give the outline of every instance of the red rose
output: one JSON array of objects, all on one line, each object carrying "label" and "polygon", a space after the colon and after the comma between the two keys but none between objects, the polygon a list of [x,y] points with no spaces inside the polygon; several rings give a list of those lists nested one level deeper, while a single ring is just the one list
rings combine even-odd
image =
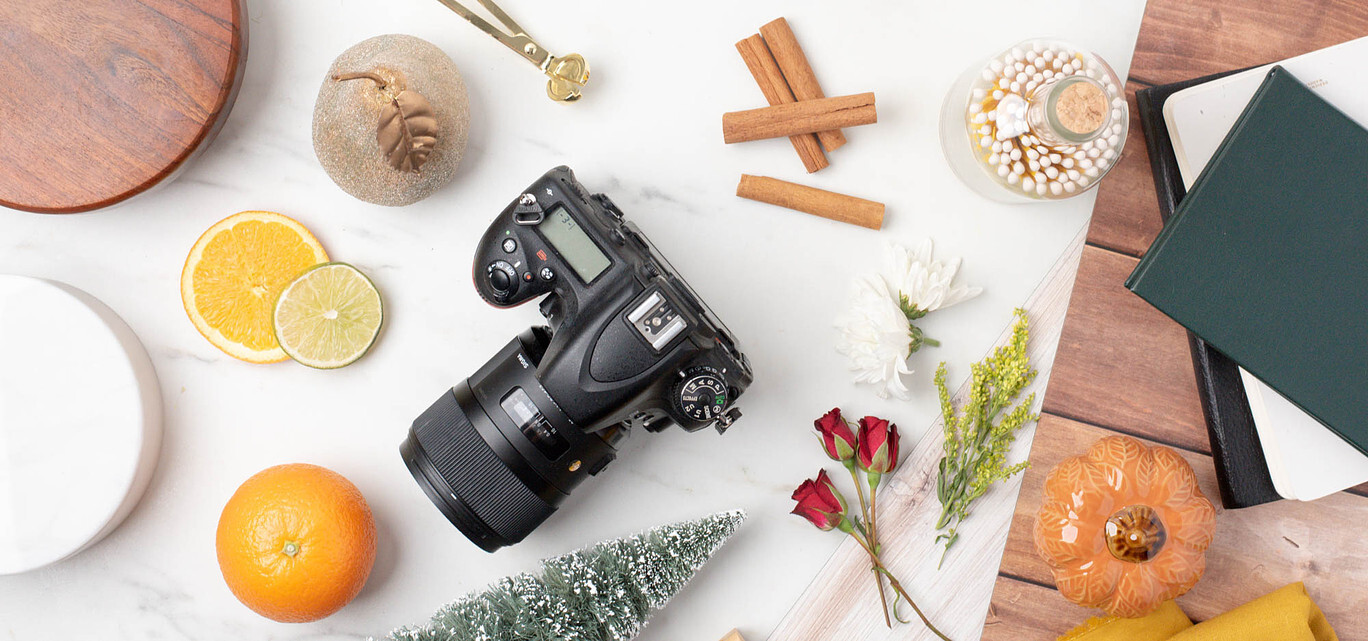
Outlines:
[{"label": "red rose", "polygon": [[857,460],[860,467],[869,472],[877,474],[888,474],[896,468],[898,461],[898,448],[899,436],[896,426],[883,419],[871,416],[867,416],[859,420],[859,435],[857,453]]},{"label": "red rose", "polygon": [[820,529],[826,531],[842,526],[846,521],[846,502],[834,486],[824,470],[822,470],[815,481],[811,479],[806,480],[794,491],[792,498],[798,503],[792,513],[807,519]]},{"label": "red rose", "polygon": [[841,415],[839,408],[835,408],[813,422],[818,432],[825,452],[834,461],[847,462],[854,458],[858,442],[855,433]]}]

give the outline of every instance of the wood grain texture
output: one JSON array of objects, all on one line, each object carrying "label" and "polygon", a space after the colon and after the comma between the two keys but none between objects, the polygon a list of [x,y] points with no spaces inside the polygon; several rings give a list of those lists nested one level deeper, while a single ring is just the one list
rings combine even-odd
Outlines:
[{"label": "wood grain texture", "polygon": [[[1007,530],[994,524],[990,515],[1011,513],[1021,481],[1020,474],[996,487],[975,503],[975,516],[968,521],[954,550],[946,557],[944,568],[937,568],[942,548],[935,540],[934,525],[941,509],[935,495],[935,467],[942,454],[943,423],[938,419],[905,457],[886,487],[879,492],[879,529],[888,535],[883,559],[939,629],[957,641],[974,638],[983,625],[982,613],[986,611]],[[936,639],[920,622],[885,628],[876,589],[870,577],[867,555],[849,538],[841,545],[772,634],[769,641],[858,639],[871,640]],[[1032,332],[1027,353],[1040,372],[1036,382],[1022,394],[1040,392],[1048,378],[1084,238],[1083,229],[1025,304]],[[1023,458],[1032,428],[1028,426],[1019,437],[1012,460]],[[967,376],[967,363],[949,364],[950,376]],[[1004,344],[1011,334],[1008,326],[996,344]],[[968,380],[956,393],[961,399],[967,390]]]},{"label": "wood grain texture", "polygon": [[1045,411],[1199,451],[1210,451],[1185,329],[1124,288],[1123,282],[1137,263],[1136,259],[1089,245],[1084,250],[1053,376],[1044,404]]},{"label": "wood grain texture", "polygon": [[234,100],[245,67],[246,17],[242,0],[27,0],[0,2],[0,126],[0,205],[37,212],[60,213],[87,211],[116,203],[142,192],[173,174],[219,130]]},{"label": "wood grain texture", "polygon": [[[1368,512],[1368,498],[1341,492],[1316,502],[1287,501],[1238,510],[1222,510],[1218,503],[1217,533],[1207,555],[1207,573],[1193,590],[1179,599],[1180,606],[1194,620],[1205,620],[1294,581],[1302,581],[1345,641],[1368,639],[1368,590],[1352,588],[1368,585],[1368,559],[1358,552],[1361,535],[1358,525]],[[1000,568],[1000,577],[1040,585],[1054,585],[1048,568],[1035,553],[1031,534],[1045,476],[1059,461],[1082,452],[1096,440],[1114,432],[1106,429],[1046,414],[1040,421],[1031,452],[1032,466],[1025,475]],[[1056,636],[1094,614],[1077,606],[1058,613],[1050,601],[1064,601],[1057,593],[1042,606],[1052,611],[1050,626],[1028,618],[1023,624],[1027,631],[1041,629]],[[1218,494],[1214,467],[1208,455],[1178,449],[1195,470],[1202,490],[1210,499]],[[1012,629],[1012,621],[1003,619],[999,628]]]},{"label": "wood grain texture", "polygon": [[1368,4],[1358,0],[1260,0],[1252,2],[1233,2],[1218,0],[1150,0],[1143,18],[1130,71],[1130,79],[1154,85],[1176,82],[1228,70],[1269,63],[1368,35]]},{"label": "wood grain texture", "polygon": [[[1208,497],[1218,496],[1185,330],[1125,290],[1122,284],[1161,227],[1147,154],[1139,126],[1133,126],[1122,158],[1100,189],[1054,371],[1031,452],[1033,466],[1024,477],[982,638],[991,640],[1042,641],[1054,638],[1093,614],[1066,602],[1055,590],[1048,570],[1035,554],[1031,534],[1044,476],[1057,461],[1079,453],[1103,434],[1123,432],[1175,446],[1193,466]],[[1207,619],[1293,581],[1304,581],[1343,640],[1368,640],[1368,563],[1357,550],[1362,535],[1358,524],[1368,517],[1368,498],[1361,487],[1309,503],[1287,501],[1219,513],[1216,538],[1208,554],[1208,570],[1202,581],[1178,602],[1192,618]],[[1149,0],[1127,86],[1134,121],[1134,92],[1139,88],[1282,59],[1368,34],[1368,3],[1343,0],[1267,0],[1256,3],[1230,3],[1217,0]]]},{"label": "wood grain texture", "polygon": [[981,637],[982,641],[1053,641],[1061,634],[1069,630],[1070,624],[1079,614],[1079,607],[1063,598],[1055,589],[1005,576],[998,576],[995,583],[993,600],[987,615]]},{"label": "wood grain texture", "polygon": [[1135,257],[1141,257],[1162,228],[1163,222],[1156,205],[1157,197],[1150,166],[1150,161],[1136,107],[1135,92],[1145,86],[1131,80],[1125,87],[1131,123],[1120,160],[1098,186],[1098,196],[1094,209],[1088,239],[1090,244]]},{"label": "wood grain texture", "polygon": [[1131,112],[1129,133],[1123,156],[1141,155],[1144,162],[1119,162],[1100,187],[1088,242],[1131,256],[1141,257],[1163,224],[1155,204],[1153,183],[1134,101],[1134,91],[1150,86],[1178,82],[1224,71],[1273,62],[1368,35],[1368,4],[1357,0],[1262,0],[1254,2],[1151,0],[1142,23],[1126,89]]}]

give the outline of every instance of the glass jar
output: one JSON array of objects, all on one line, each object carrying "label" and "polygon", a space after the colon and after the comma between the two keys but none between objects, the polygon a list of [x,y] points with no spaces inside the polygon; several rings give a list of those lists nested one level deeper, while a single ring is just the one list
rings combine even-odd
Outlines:
[{"label": "glass jar", "polygon": [[1069,198],[1095,187],[1118,160],[1126,140],[1130,120],[1122,83],[1108,64],[1095,54],[1058,40],[1033,39],[1022,42],[966,70],[949,90],[941,108],[940,133],[943,152],[954,173],[967,185],[985,197],[1004,202],[1021,203]]}]

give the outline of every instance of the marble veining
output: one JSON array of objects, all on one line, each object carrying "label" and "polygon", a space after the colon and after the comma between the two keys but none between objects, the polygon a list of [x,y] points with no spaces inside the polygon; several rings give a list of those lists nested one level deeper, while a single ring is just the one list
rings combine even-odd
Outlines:
[{"label": "marble veining", "polygon": [[[166,430],[159,467],[142,504],[106,540],[67,561],[34,573],[0,578],[0,639],[356,640],[424,619],[437,607],[504,575],[533,568],[538,559],[659,524],[740,506],[752,515],[738,535],[640,636],[645,641],[716,638],[736,626],[752,641],[764,639],[840,542],[789,515],[791,489],[825,463],[811,435],[811,421],[832,406],[894,419],[910,445],[938,414],[930,376],[942,358],[960,378],[985,351],[1087,220],[1094,197],[1014,207],[985,201],[957,182],[941,156],[936,118],[945,91],[965,67],[1022,38],[1051,34],[1096,51],[1125,77],[1145,2],[1064,0],[1025,13],[1014,0],[926,3],[800,0],[677,5],[621,0],[562,4],[501,0],[500,4],[550,49],[584,53],[594,72],[581,102],[565,106],[546,99],[540,73],[433,0],[249,0],[251,46],[242,94],[216,142],[172,184],[109,211],[59,218],[0,209],[0,271],[62,280],[97,296],[127,321],[148,348],[162,384]],[[472,372],[519,331],[542,320],[533,305],[498,311],[482,303],[469,283],[472,251],[490,219],[544,170],[568,163],[591,190],[606,192],[639,224],[744,343],[757,379],[739,403],[745,415],[730,432],[633,434],[611,466],[579,489],[550,521],[519,545],[490,556],[471,545],[440,515],[411,479],[396,450],[412,419],[447,388]],[[334,258],[358,265],[376,280],[387,306],[387,326],[370,356],[343,370],[322,373],[289,363],[262,367],[233,361],[206,342],[185,317],[177,288],[185,253],[210,224],[244,208],[280,211],[308,225]],[[357,202],[333,185],[314,158],[310,140],[312,101],[331,59],[356,42],[382,33],[408,33],[430,40],[454,58],[471,92],[472,129],[466,157],[452,184],[417,205],[395,210]],[[348,476],[368,498],[378,520],[380,552],[370,583],[351,606],[317,624],[287,625],[264,620],[236,602],[221,579],[213,550],[218,513],[239,483],[266,466],[295,461],[321,464]],[[933,237],[939,254],[964,256],[963,281],[986,288],[982,297],[924,318],[923,329],[946,345],[916,354],[910,402],[884,401],[850,383],[831,328],[853,275],[876,268],[883,242],[912,243]],[[722,145],[720,115],[764,102],[732,45],[778,15],[789,18],[829,96],[875,91],[881,122],[845,131],[850,143],[830,155],[832,166],[809,177],[786,139]],[[888,203],[886,227],[877,233],[735,198],[733,191],[741,172],[792,180]],[[970,521],[964,536],[991,536],[994,529]],[[978,515],[991,526],[1012,508]]]}]

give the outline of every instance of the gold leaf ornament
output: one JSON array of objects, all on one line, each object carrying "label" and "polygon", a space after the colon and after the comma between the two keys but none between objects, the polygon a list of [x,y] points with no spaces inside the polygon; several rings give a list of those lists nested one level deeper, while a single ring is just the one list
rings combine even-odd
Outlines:
[{"label": "gold leaf ornament", "polygon": [[382,153],[387,156],[390,166],[398,170],[417,172],[427,160],[436,142],[437,123],[429,103],[422,95],[412,91],[404,91],[396,95],[382,112],[377,132],[377,140]]},{"label": "gold leaf ornament", "polygon": [[418,92],[391,86],[385,78],[374,71],[334,75],[334,80],[342,81],[360,79],[372,79],[388,101],[382,109],[377,126],[377,142],[381,153],[392,168],[401,171],[417,173],[429,158],[437,140],[438,126],[430,103]]}]

